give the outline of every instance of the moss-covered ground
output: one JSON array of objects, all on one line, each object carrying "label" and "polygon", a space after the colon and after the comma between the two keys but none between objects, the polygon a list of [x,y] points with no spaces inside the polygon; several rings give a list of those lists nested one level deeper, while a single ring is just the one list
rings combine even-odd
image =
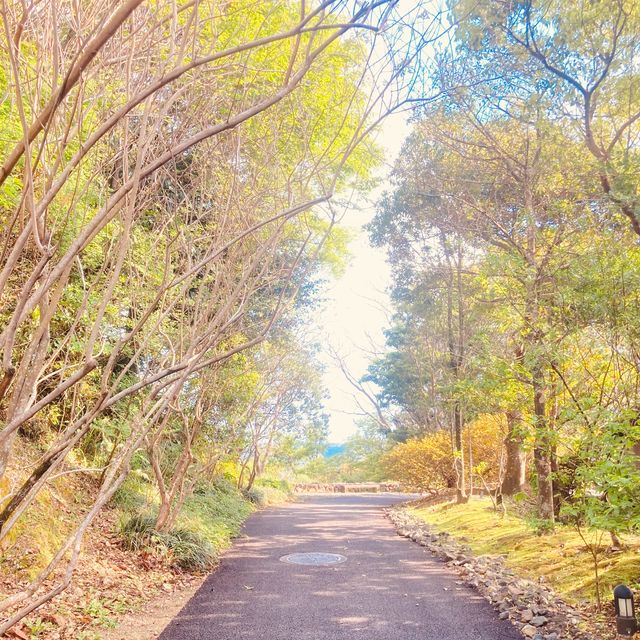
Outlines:
[{"label": "moss-covered ground", "polygon": [[[475,554],[505,555],[508,565],[520,575],[533,579],[543,576],[556,592],[572,602],[593,602],[595,595],[594,567],[592,555],[576,530],[570,526],[557,525],[553,532],[538,536],[529,522],[519,516],[508,513],[496,512],[488,498],[474,498],[469,503],[460,505],[449,503],[426,508],[415,508],[410,511],[439,531],[446,531],[459,541],[469,545]],[[621,582],[628,584],[633,588],[640,588],[640,537],[622,536],[624,547],[621,551],[611,549],[609,536],[600,532],[585,532],[586,543],[600,542],[598,549],[600,578],[603,597],[608,600],[612,587]]]}]

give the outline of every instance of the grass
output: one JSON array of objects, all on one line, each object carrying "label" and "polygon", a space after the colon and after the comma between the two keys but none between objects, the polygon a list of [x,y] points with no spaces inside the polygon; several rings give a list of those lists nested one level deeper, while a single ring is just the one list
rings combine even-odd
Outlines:
[{"label": "grass", "polygon": [[231,539],[237,535],[241,526],[247,517],[253,510],[253,505],[249,502],[235,489],[223,489],[217,488],[205,493],[196,494],[187,500],[177,521],[177,526],[200,534],[214,546],[218,553],[229,546]]},{"label": "grass", "polygon": [[255,487],[251,492],[251,496],[244,496],[234,486],[220,483],[213,488],[194,495],[187,500],[175,526],[195,532],[210,542],[218,554],[230,546],[232,538],[237,536],[242,525],[248,516],[255,508],[285,502],[288,498],[288,493],[281,489],[267,485]]},{"label": "grass", "polygon": [[137,551],[144,549],[149,549],[160,555],[169,556],[174,564],[182,569],[192,571],[205,571],[216,564],[218,557],[217,551],[208,539],[195,531],[183,528],[175,528],[171,530],[159,532],[155,530],[155,518],[150,516],[134,515],[123,523],[121,532],[129,549]]},{"label": "grass", "polygon": [[[475,554],[504,555],[508,566],[521,576],[536,580],[540,575],[563,597],[574,603],[595,600],[595,593],[592,557],[576,531],[569,527],[558,525],[552,533],[538,536],[526,521],[515,515],[503,515],[494,511],[488,498],[476,498],[465,505],[447,504],[426,508],[411,509],[411,513],[433,526],[436,530],[449,532],[459,541],[468,544]],[[640,538],[625,537],[626,549],[616,553],[603,549],[601,554],[600,569],[601,585],[606,596],[616,584],[623,582],[634,588],[640,587]]]},{"label": "grass", "polygon": [[134,479],[124,485],[114,501],[123,514],[121,531],[129,547],[133,549],[148,548],[161,555],[168,555],[176,565],[185,570],[206,570],[215,564],[221,552],[229,547],[233,538],[237,536],[244,521],[256,507],[283,502],[289,497],[284,488],[268,482],[252,489],[250,493],[242,494],[231,481],[220,478],[216,482],[199,487],[195,494],[187,499],[172,530],[160,533],[154,530],[157,503],[150,499],[147,484]]},{"label": "grass", "polygon": [[[230,487],[222,487],[200,492],[194,495],[187,500],[175,525],[171,530],[164,532],[155,531],[155,508],[149,508],[125,510],[122,519],[121,532],[129,548],[137,550],[145,548],[159,555],[167,555],[175,565],[185,570],[204,571],[216,564],[219,554],[230,545],[232,538],[236,536],[243,522],[253,509],[253,505],[236,490]],[[138,505],[137,501],[133,499],[124,503]]]}]

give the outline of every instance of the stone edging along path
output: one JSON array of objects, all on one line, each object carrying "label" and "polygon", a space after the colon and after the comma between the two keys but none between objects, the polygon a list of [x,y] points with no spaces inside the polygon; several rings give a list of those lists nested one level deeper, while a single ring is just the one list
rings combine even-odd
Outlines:
[{"label": "stone edging along path", "polygon": [[403,506],[386,510],[387,515],[396,527],[398,534],[426,547],[432,554],[444,560],[460,574],[465,584],[474,588],[498,609],[500,619],[509,619],[520,631],[525,638],[536,640],[594,640],[593,636],[579,628],[584,619],[581,613],[558,597],[548,586],[517,577],[504,563],[504,558],[497,556],[473,556],[469,547],[458,543],[446,532],[436,533],[423,521],[409,514]]}]

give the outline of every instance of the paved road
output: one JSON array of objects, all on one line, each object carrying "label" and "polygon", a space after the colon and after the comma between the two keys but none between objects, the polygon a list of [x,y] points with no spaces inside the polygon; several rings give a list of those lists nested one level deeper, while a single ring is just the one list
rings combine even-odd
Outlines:
[{"label": "paved road", "polygon": [[[383,516],[382,507],[401,500],[401,495],[344,495],[306,497],[299,502],[256,514],[249,519],[245,532],[192,599],[161,635],[161,640],[521,640],[509,622],[499,620],[491,606],[473,591],[456,583],[457,576],[418,545],[396,535],[389,521]],[[346,556],[346,562],[333,566],[299,566],[278,561],[285,554],[312,551],[335,553]]]}]

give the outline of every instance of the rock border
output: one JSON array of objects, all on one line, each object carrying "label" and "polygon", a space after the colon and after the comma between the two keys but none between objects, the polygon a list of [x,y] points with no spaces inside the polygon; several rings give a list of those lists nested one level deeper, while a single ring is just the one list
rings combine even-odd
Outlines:
[{"label": "rock border", "polygon": [[558,597],[541,577],[539,583],[518,577],[506,564],[503,556],[473,556],[470,547],[460,544],[448,533],[434,531],[427,523],[408,513],[406,505],[385,510],[386,514],[396,528],[398,535],[408,538],[426,548],[435,556],[443,560],[461,575],[464,584],[475,589],[499,611],[499,619],[509,619],[525,638],[532,640],[595,640],[594,636],[580,628],[586,619],[579,611]]}]

